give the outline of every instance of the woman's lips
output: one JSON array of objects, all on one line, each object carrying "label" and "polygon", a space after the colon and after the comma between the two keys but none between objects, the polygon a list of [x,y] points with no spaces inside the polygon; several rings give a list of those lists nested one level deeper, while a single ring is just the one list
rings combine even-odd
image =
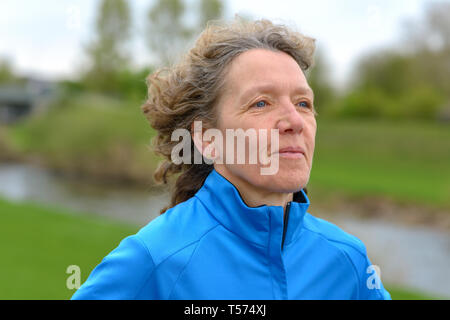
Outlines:
[{"label": "woman's lips", "polygon": [[305,155],[303,148],[299,147],[287,147],[279,150],[278,153],[281,157],[291,159],[300,159],[304,157]]}]

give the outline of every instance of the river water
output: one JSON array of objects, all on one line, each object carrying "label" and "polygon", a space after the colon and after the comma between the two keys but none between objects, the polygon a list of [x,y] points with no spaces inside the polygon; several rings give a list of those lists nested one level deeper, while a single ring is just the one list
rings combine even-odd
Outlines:
[{"label": "river water", "polygon": [[[312,214],[326,219],[362,240],[366,246],[369,257],[372,263],[380,267],[382,282],[418,290],[436,296],[444,298],[450,298],[450,234],[427,227],[415,226],[408,226],[396,223],[367,219],[363,220],[340,214],[333,215],[310,212]],[[17,201],[31,201],[68,208],[76,212],[90,213],[142,226],[158,216],[159,211],[169,200],[168,194],[160,189],[148,187],[148,190],[101,186],[78,182],[57,176],[43,169],[24,164],[0,164],[0,196]]]}]

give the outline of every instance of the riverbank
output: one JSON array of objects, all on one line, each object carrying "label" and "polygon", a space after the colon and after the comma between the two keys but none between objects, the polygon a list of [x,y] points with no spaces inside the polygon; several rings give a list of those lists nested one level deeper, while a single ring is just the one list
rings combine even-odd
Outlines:
[{"label": "riverbank", "polygon": [[[69,299],[75,291],[67,288],[66,283],[69,276],[66,272],[69,265],[79,265],[81,272],[81,284],[85,281],[92,269],[100,262],[102,258],[118,245],[123,238],[138,231],[138,227],[120,224],[104,219],[94,218],[88,213],[75,213],[66,209],[39,205],[32,203],[16,203],[0,198],[0,224],[1,228],[0,237],[0,248],[4,263],[0,264],[0,281],[2,285],[0,291],[0,299]],[[390,293],[393,299],[432,299],[436,298],[415,291],[389,285],[385,282],[385,286]]]},{"label": "riverbank", "polygon": [[413,204],[397,200],[387,196],[354,196],[337,191],[334,193],[326,192],[322,194],[320,190],[310,189],[309,196],[311,204],[310,209],[311,212],[323,213],[327,215],[346,216],[361,219],[377,219],[389,223],[389,222],[398,223],[409,226],[421,226],[433,228],[437,231],[450,232],[450,210],[424,204]]},{"label": "riverbank", "polygon": [[92,180],[107,183],[143,185],[153,185],[152,174],[157,166],[160,159],[151,150],[150,145],[154,132],[139,110],[140,101],[125,101],[99,95],[89,94],[82,94],[59,101],[49,107],[47,112],[33,115],[7,127],[0,127],[0,160],[35,164],[53,171],[58,174],[80,178],[88,178]]}]

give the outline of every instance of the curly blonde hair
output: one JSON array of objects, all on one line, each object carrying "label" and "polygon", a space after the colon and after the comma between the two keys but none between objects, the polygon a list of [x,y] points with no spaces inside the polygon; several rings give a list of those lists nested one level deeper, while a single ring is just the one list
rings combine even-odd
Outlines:
[{"label": "curly blonde hair", "polygon": [[169,207],[161,209],[161,213],[174,206],[192,197],[201,187],[204,181],[213,168],[212,164],[194,164],[194,153],[198,152],[191,140],[191,164],[176,164],[171,161],[172,148],[180,142],[171,140],[172,132],[176,129],[182,128],[191,131],[191,124],[196,120],[202,121],[203,128],[211,128],[216,126],[216,103],[219,99],[225,84],[227,68],[233,59],[243,52],[253,49],[265,49],[284,52],[290,55],[298,64],[304,72],[312,65],[315,46],[315,39],[303,35],[280,24],[275,24],[268,20],[248,21],[238,17],[230,23],[226,23],[219,21],[210,21],[205,29],[200,35],[191,50],[173,67],[160,69],[147,77],[148,93],[148,98],[141,108],[152,127],[156,130],[157,134],[153,141],[154,151],[165,158],[154,173],[154,180],[158,183],[168,184],[168,177],[180,173],[176,180]]}]

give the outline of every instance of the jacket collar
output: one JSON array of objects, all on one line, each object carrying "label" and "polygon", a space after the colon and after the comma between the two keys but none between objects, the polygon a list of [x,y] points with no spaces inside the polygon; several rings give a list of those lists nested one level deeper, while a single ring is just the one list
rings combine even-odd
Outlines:
[{"label": "jacket collar", "polygon": [[[213,169],[207,177],[202,187],[195,195],[206,207],[216,220],[226,228],[240,237],[257,244],[261,246],[267,246],[272,242],[279,242],[280,246],[282,242],[284,210],[282,206],[273,206],[263,205],[256,207],[250,207],[246,205],[235,186],[214,169]],[[284,247],[292,241],[300,231],[304,216],[310,204],[309,200],[305,192],[302,190],[295,193],[290,208],[288,217],[287,226],[284,242]]]}]

